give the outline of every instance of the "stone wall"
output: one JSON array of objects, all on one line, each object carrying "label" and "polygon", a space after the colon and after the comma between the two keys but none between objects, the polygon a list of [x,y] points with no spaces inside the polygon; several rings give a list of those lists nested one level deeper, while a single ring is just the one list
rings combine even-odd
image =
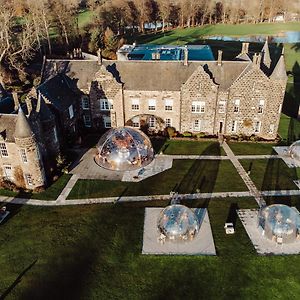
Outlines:
[{"label": "stone wall", "polygon": [[[31,138],[17,139],[15,144],[10,143],[8,151],[9,151],[10,163],[12,167],[16,170],[21,169],[24,175],[29,174],[33,180],[31,185],[27,183],[24,176],[25,187],[29,189],[33,189],[42,186],[46,184],[46,179],[44,173],[44,169],[43,165],[37,145],[33,137]],[[20,153],[20,149],[26,149],[27,162],[22,161]],[[20,184],[20,179],[16,182],[16,186]]]},{"label": "stone wall", "polygon": [[[132,91],[124,90],[124,109],[125,121],[127,122],[135,117],[140,118],[144,115],[149,116],[153,115],[157,119],[157,123],[161,120],[161,124],[158,123],[156,127],[157,130],[163,130],[165,127],[165,122],[167,118],[171,120],[171,126],[176,128],[176,130],[180,130],[180,91]],[[139,110],[132,110],[132,103],[133,99],[139,99]],[[166,110],[165,108],[166,100],[173,100],[173,105],[172,110]],[[154,99],[156,103],[155,110],[149,110],[149,99]]]},{"label": "stone wall", "polygon": [[[182,132],[187,131],[194,131],[193,126],[195,120],[201,120],[201,127],[200,131],[211,134],[214,132],[214,124],[216,108],[217,96],[217,85],[213,82],[209,76],[204,70],[202,66],[200,66],[187,81],[187,82],[183,84],[181,91],[181,126],[180,128]],[[192,101],[201,101],[205,102],[205,108],[203,113],[192,113]]]}]

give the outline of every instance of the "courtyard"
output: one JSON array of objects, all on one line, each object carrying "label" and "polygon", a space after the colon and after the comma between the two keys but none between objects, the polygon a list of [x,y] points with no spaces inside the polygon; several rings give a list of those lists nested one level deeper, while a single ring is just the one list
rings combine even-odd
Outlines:
[{"label": "courtyard", "polygon": [[[167,140],[156,152],[159,157],[173,157],[173,167],[139,182],[122,182],[119,177],[96,178],[80,177],[82,173],[65,175],[43,193],[31,195],[3,194],[1,201],[6,202],[11,215],[1,227],[0,238],[0,264],[3,268],[0,277],[0,294],[13,299],[49,299],[66,298],[101,299],[156,298],[168,297],[174,299],[185,297],[192,299],[253,299],[272,299],[282,293],[288,298],[295,298],[300,289],[300,281],[290,281],[290,277],[297,278],[299,259],[297,255],[273,257],[258,256],[240,220],[235,215],[236,233],[230,236],[226,235],[223,227],[232,209],[257,209],[257,193],[263,192],[266,203],[281,203],[298,206],[300,191],[292,181],[298,178],[298,169],[290,169],[272,150],[273,144],[237,142],[228,143],[231,152],[217,141],[181,141],[181,147],[177,147],[178,141]],[[177,191],[181,197],[181,203],[192,208],[207,208],[217,257],[162,256],[142,255],[142,244],[145,207],[165,207],[170,201],[170,191]],[[92,159],[96,149],[92,147],[83,154],[73,166],[90,175],[101,171]],[[158,287],[158,278],[164,278],[164,288]],[[248,174],[254,185],[250,186],[244,175]],[[274,289],[274,280],[280,278]],[[224,297],[224,289],[229,291]],[[103,203],[96,206],[90,203]],[[178,287],[174,290],[174,281]],[[291,266],[286,270],[286,263]]]}]

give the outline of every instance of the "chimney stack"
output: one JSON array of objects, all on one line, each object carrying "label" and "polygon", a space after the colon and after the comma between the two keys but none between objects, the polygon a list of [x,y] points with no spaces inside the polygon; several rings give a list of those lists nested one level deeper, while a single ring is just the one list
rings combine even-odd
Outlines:
[{"label": "chimney stack", "polygon": [[242,45],[242,49],[241,53],[246,54],[248,54],[249,48],[249,43],[243,42]]},{"label": "chimney stack", "polygon": [[19,107],[19,103],[17,94],[18,93],[14,92],[12,94],[14,102],[14,110],[17,111]]},{"label": "chimney stack", "polygon": [[217,65],[220,66],[222,65],[222,53],[223,51],[222,50],[218,50],[218,56]]},{"label": "chimney stack", "polygon": [[184,49],[184,66],[188,66],[188,50],[186,46]]},{"label": "chimney stack", "polygon": [[102,65],[102,59],[101,50],[100,47],[97,51],[98,63],[98,65]]},{"label": "chimney stack", "polygon": [[258,57],[257,53],[255,53],[253,57],[253,64],[256,65],[257,65]]}]

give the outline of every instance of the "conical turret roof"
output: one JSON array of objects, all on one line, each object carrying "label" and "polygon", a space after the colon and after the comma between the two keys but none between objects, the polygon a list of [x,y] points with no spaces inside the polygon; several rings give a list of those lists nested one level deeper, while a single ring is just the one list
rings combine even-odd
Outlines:
[{"label": "conical turret roof", "polygon": [[265,66],[269,68],[271,64],[271,61],[269,49],[268,41],[266,40],[261,52],[262,52],[262,62]]},{"label": "conical turret roof", "polygon": [[16,124],[14,136],[16,138],[27,138],[32,136],[33,134],[27,118],[24,113],[21,107],[20,107],[18,111],[17,121]]},{"label": "conical turret roof", "polygon": [[286,69],[285,65],[284,58],[283,54],[282,54],[275,67],[270,77],[271,79],[276,80],[286,80],[287,78]]}]

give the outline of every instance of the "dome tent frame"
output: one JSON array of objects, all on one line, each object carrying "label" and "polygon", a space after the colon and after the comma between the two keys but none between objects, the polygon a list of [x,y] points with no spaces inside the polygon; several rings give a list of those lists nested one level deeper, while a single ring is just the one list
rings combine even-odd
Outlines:
[{"label": "dome tent frame", "polygon": [[97,145],[98,154],[95,160],[98,165],[108,170],[121,171],[130,171],[139,169],[144,167],[151,163],[154,157],[154,151],[150,139],[141,130],[126,126],[124,127],[112,128],[101,137]]}]

